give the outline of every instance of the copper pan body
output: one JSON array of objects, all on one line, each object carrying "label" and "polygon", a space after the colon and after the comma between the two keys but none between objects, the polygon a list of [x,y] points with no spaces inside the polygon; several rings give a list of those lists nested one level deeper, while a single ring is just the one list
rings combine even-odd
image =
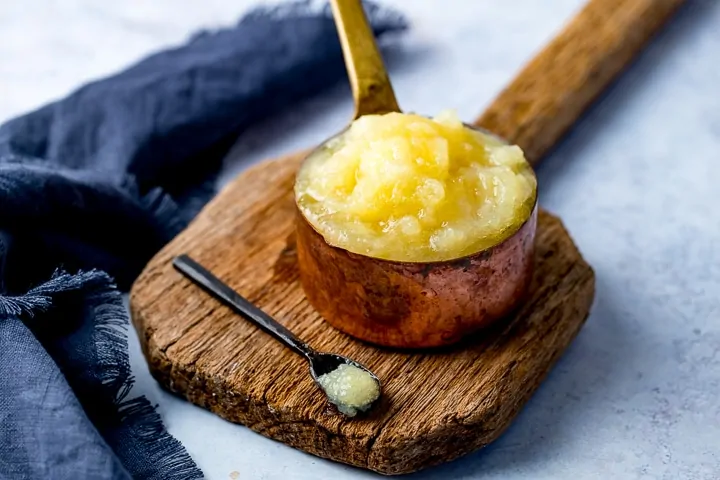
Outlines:
[{"label": "copper pan body", "polygon": [[[309,302],[330,325],[358,339],[382,346],[409,349],[447,346],[457,343],[467,337],[504,319],[522,303],[532,279],[538,208],[536,191],[534,208],[520,228],[495,246],[462,258],[435,262],[400,262],[374,258],[329,245],[307,220],[296,205],[296,241],[301,284]],[[482,128],[466,124],[466,128],[477,130],[506,143],[504,139]]]},{"label": "copper pan body", "polygon": [[296,240],[301,283],[309,302],[330,325],[358,339],[382,346],[412,349],[450,345],[505,318],[522,302],[532,278],[534,242],[537,222],[537,203],[529,218],[516,232],[494,247],[460,259],[425,263],[396,262],[360,255],[329,245],[297,209]]}]

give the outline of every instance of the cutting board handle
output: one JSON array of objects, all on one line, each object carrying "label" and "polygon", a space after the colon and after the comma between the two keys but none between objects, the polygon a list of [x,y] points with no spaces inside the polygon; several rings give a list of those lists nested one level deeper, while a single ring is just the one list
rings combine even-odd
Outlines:
[{"label": "cutting board handle", "polygon": [[474,123],[499,135],[523,148],[529,162],[536,164],[554,146],[598,96],[632,60],[652,37],[686,0],[590,0],[562,31],[529,62]]}]

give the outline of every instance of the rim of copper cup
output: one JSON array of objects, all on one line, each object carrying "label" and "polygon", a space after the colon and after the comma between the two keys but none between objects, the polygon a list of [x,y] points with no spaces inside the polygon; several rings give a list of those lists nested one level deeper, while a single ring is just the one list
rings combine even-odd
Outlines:
[{"label": "rim of copper cup", "polygon": [[[294,194],[296,208],[305,223],[309,225],[324,241],[327,246],[344,252],[348,254],[390,264],[401,266],[422,265],[436,265],[460,262],[467,260],[494,249],[511,239],[531,220],[538,205],[539,195],[539,187],[537,183],[537,176],[532,165],[528,164],[529,170],[535,180],[536,184],[532,206],[523,222],[518,224],[516,228],[510,233],[505,235],[498,241],[489,246],[472,253],[458,257],[440,260],[422,261],[410,261],[385,259],[351,251],[343,247],[336,246],[329,243],[326,238],[307,218],[297,203],[297,198]],[[341,136],[350,128],[347,125],[343,130],[321,142],[318,146],[312,149],[302,160],[301,169],[306,160],[311,157],[333,139]],[[512,145],[507,140],[481,127],[468,124],[463,122],[464,127],[481,132],[498,140],[506,145]]]}]

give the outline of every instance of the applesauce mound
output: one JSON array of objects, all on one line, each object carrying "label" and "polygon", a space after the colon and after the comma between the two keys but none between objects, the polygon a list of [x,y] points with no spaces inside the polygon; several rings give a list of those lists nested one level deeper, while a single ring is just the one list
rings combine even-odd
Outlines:
[{"label": "applesauce mound", "polygon": [[416,115],[396,113],[364,116],[354,121],[348,129],[319,148],[305,161],[296,178],[295,193],[297,204],[305,218],[324,238],[328,244],[356,253],[382,259],[409,262],[430,262],[460,258],[496,245],[514,233],[530,215],[535,202],[537,185],[535,175],[519,147],[505,144],[493,136],[467,128],[452,112],[444,112],[432,119]]}]

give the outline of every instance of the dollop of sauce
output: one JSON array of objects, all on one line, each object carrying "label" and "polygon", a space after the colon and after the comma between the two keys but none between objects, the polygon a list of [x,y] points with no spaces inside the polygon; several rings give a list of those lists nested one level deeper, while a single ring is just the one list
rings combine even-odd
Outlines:
[{"label": "dollop of sauce", "polygon": [[352,123],[348,129],[319,148],[305,161],[296,178],[295,191],[297,204],[305,218],[324,238],[328,244],[356,253],[387,260],[417,262],[450,260],[473,254],[497,244],[514,233],[530,215],[535,203],[537,185],[535,176],[520,147],[506,144],[496,137],[466,127],[453,112],[447,111],[431,119],[417,115],[396,113],[363,116]]},{"label": "dollop of sauce", "polygon": [[366,411],[380,395],[379,383],[366,371],[353,365],[347,364],[340,364],[336,369],[319,377],[318,381],[327,396],[329,401],[335,405],[341,413],[354,418],[359,411]]}]

